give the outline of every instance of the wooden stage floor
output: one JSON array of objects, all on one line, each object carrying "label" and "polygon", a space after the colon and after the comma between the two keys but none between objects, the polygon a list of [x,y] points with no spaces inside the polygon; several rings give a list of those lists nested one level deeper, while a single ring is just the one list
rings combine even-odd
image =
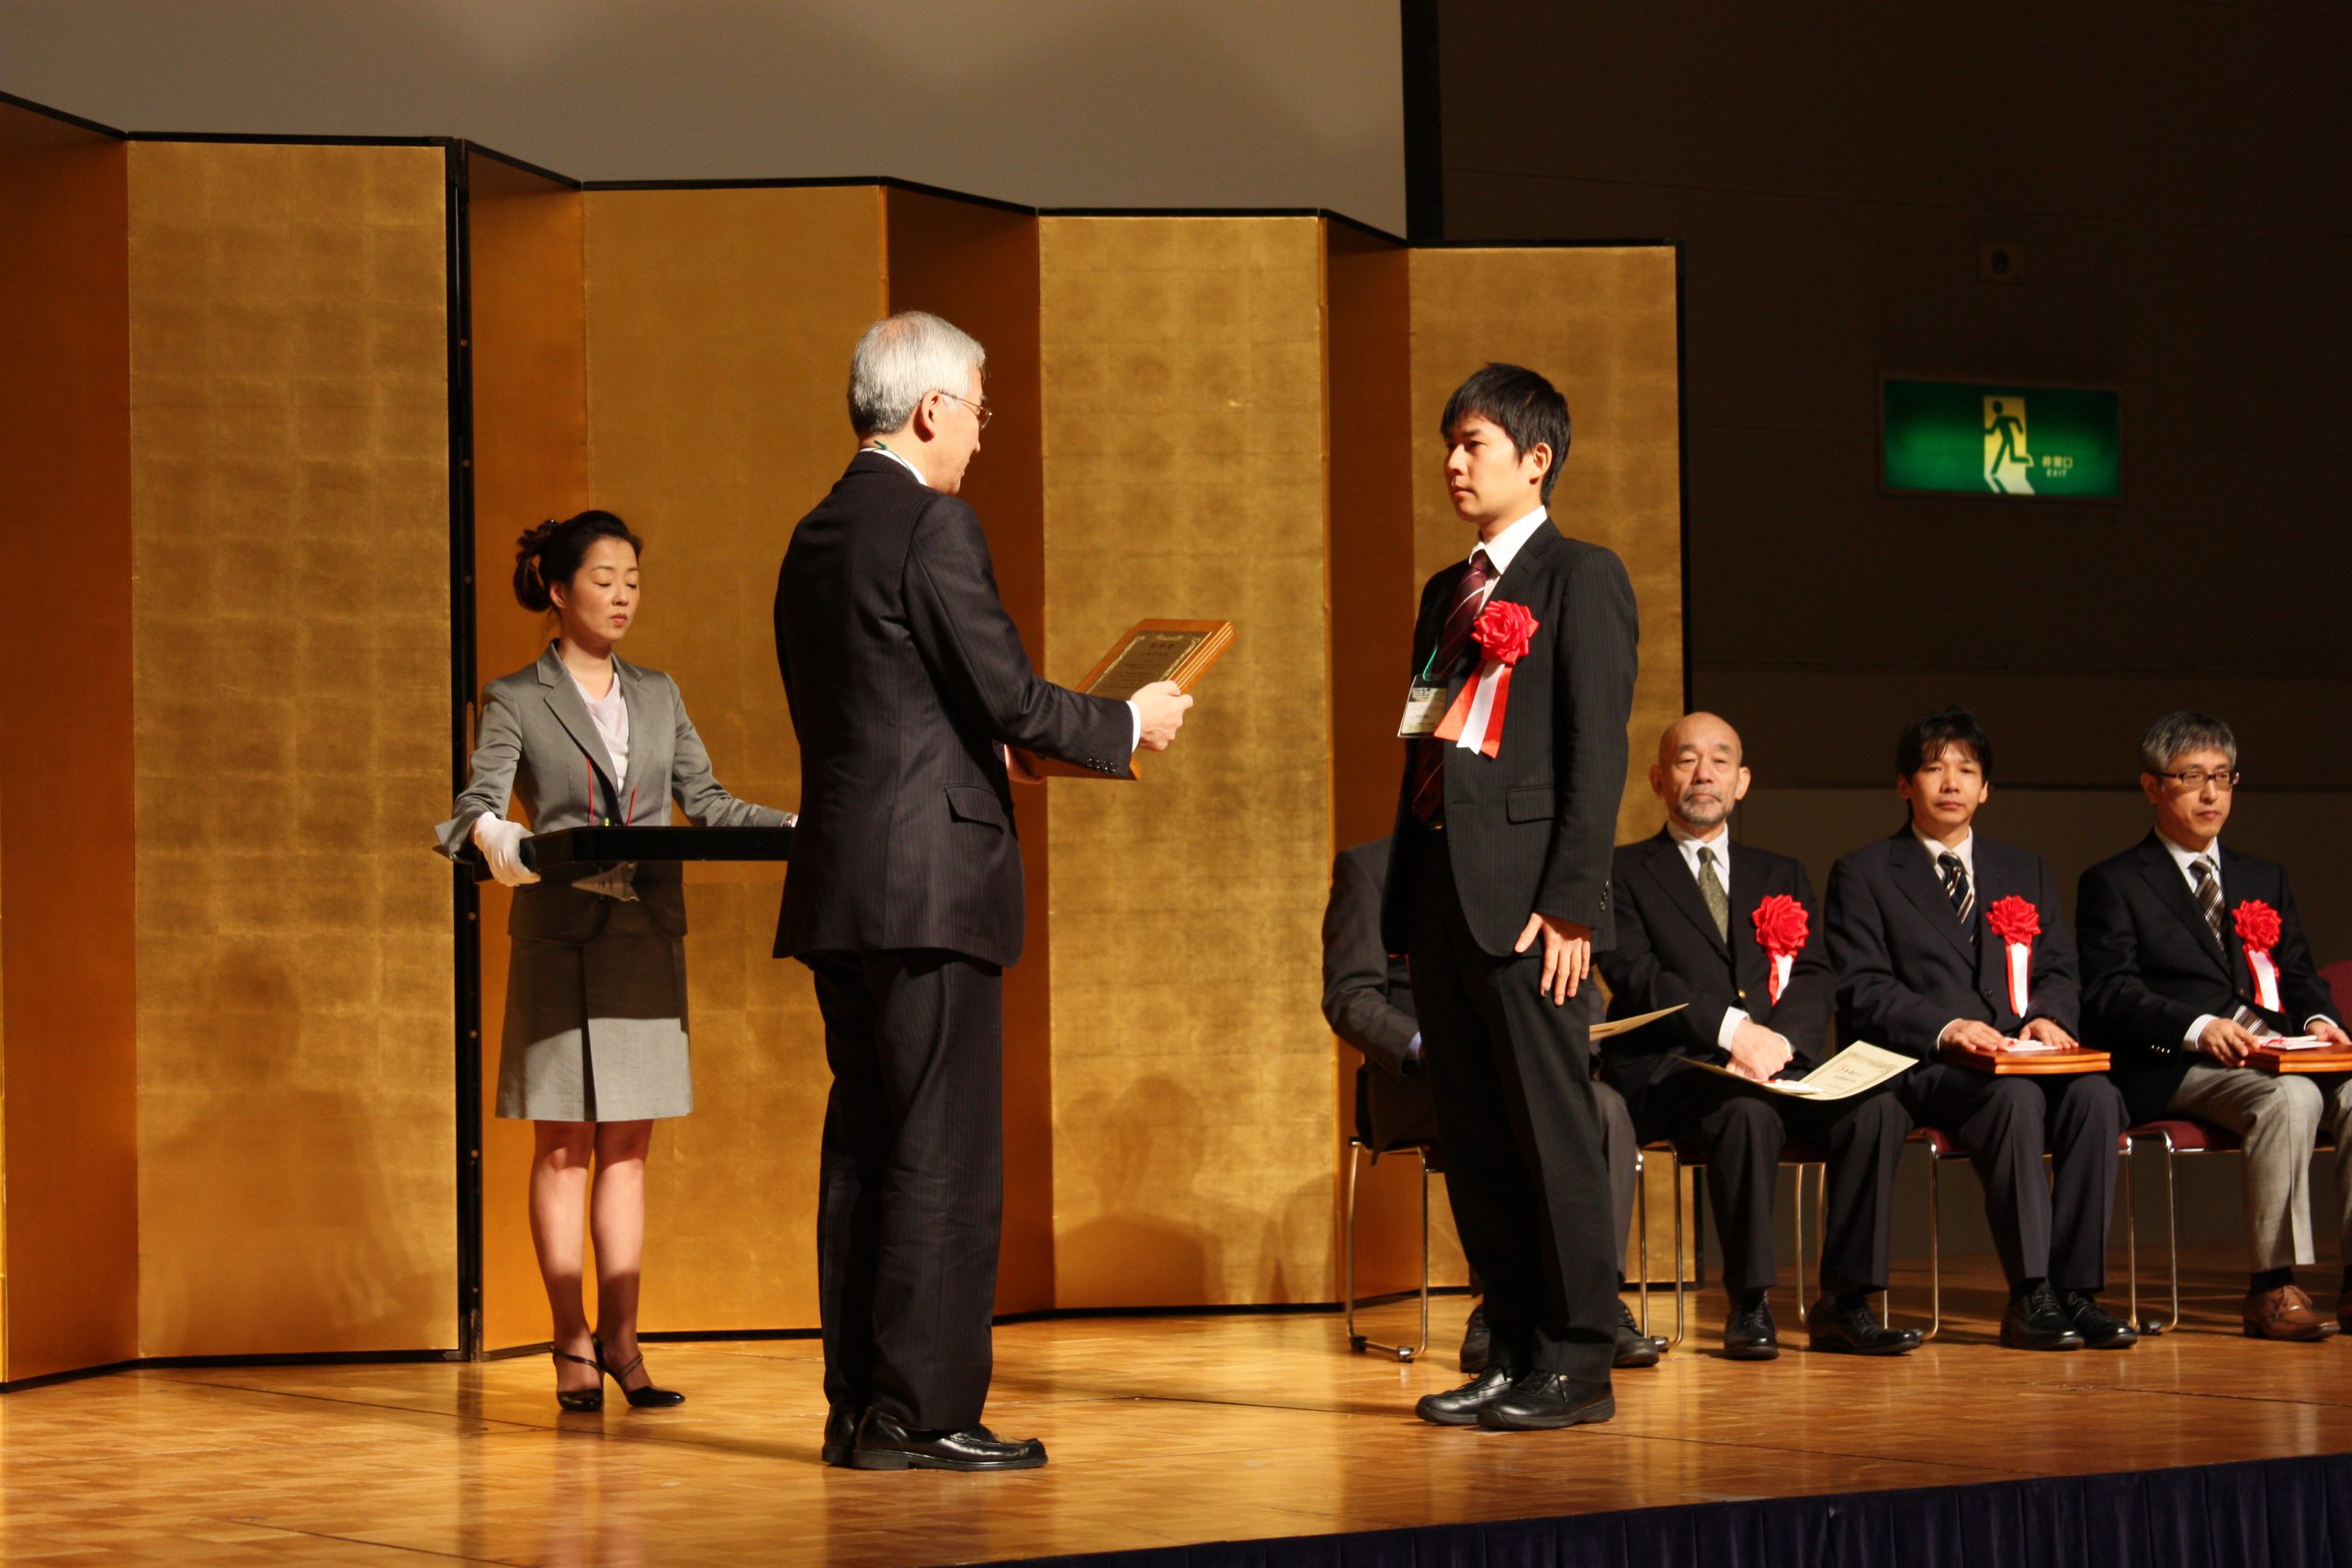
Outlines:
[{"label": "wooden stage floor", "polygon": [[[2236,1277],[2219,1258],[2199,1271],[2184,1329],[2123,1353],[2026,1354],[1994,1346],[1989,1260],[1956,1262],[1943,1337],[1913,1357],[1886,1363],[1788,1351],[1774,1364],[1732,1364],[1719,1358],[1720,1298],[1706,1300],[1695,1335],[1654,1371],[1619,1374],[1619,1416],[1608,1426],[1532,1436],[1430,1428],[1409,1415],[1414,1397],[1450,1383],[1464,1300],[1441,1299],[1430,1360],[1411,1366],[1347,1353],[1335,1314],[1073,1319],[1002,1327],[991,1420],[1004,1433],[1043,1437],[1054,1458],[1044,1472],[998,1476],[850,1472],[820,1466],[818,1347],[807,1340],[655,1346],[650,1360],[691,1402],[674,1412],[560,1415],[545,1358],[488,1364],[145,1371],[17,1392],[0,1398],[0,1553],[12,1562],[399,1564],[428,1558],[510,1564],[942,1563],[1850,1490],[1922,1486],[2352,1450],[2352,1341],[2295,1347],[2243,1340],[2234,1325]],[[1925,1306],[1921,1280],[1898,1277],[1898,1311]],[[1376,1327],[1405,1327],[1410,1306],[1381,1308]]]}]

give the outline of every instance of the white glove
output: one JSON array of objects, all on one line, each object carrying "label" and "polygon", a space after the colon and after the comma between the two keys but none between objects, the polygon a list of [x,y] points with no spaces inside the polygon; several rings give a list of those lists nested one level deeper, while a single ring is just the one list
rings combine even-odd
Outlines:
[{"label": "white glove", "polygon": [[483,854],[494,879],[503,886],[511,886],[537,883],[541,877],[524,863],[520,856],[520,845],[529,833],[524,824],[486,813],[477,818],[471,836]]}]

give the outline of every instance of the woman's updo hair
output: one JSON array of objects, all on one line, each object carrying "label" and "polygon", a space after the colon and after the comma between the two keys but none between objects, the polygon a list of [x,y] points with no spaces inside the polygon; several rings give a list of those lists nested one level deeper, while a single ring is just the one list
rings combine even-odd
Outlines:
[{"label": "woman's updo hair", "polygon": [[517,601],[527,610],[541,612],[554,608],[548,585],[571,581],[596,539],[610,538],[625,541],[641,557],[643,543],[614,513],[592,508],[568,519],[545,521],[519,535],[513,582]]}]

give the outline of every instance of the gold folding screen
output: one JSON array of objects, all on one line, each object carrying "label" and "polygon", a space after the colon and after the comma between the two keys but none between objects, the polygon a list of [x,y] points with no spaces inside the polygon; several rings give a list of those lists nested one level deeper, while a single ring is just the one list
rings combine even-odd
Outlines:
[{"label": "gold folding screen", "polygon": [[141,1348],[147,1355],[369,1350],[454,1345],[455,1258],[449,1055],[453,954],[447,877],[420,857],[422,834],[447,807],[450,639],[445,153],[437,148],[134,142],[130,150],[130,248]]},{"label": "gold folding screen", "polygon": [[[453,933],[449,874],[424,847],[449,796],[453,637],[485,681],[534,658],[548,629],[510,598],[513,537],[540,517],[605,505],[647,536],[645,606],[625,654],[676,675],[724,780],[743,797],[793,806],[799,772],[772,651],[769,599],[792,523],[831,485],[851,450],[842,391],[855,333],[886,309],[935,309],[987,343],[993,423],[966,492],[988,525],[1001,586],[1041,668],[1067,681],[1140,615],[1219,616],[1241,630],[1177,747],[1131,784],[1059,782],[1019,799],[1032,890],[1029,956],[1008,985],[1005,1310],[1326,1301],[1338,1294],[1338,1179],[1353,1065],[1319,1020],[1318,925],[1334,848],[1386,830],[1398,765],[1393,715],[1419,580],[1462,546],[1436,477],[1435,399],[1486,357],[1534,363],[1568,392],[1578,431],[1555,511],[1633,567],[1645,628],[1635,764],[1681,694],[1673,255],[1666,250],[1418,251],[1317,217],[1056,217],[880,186],[584,190],[462,150],[464,209],[450,209],[448,147],[119,142],[0,108],[0,214],[46,240],[6,255],[0,475],[66,526],[9,532],[16,575],[87,584],[6,628],[17,666],[57,672],[2,694],[10,734],[61,732],[85,811],[55,811],[54,756],[10,747],[0,787],[0,1159],[7,1168],[0,1382],[137,1356],[434,1349],[461,1342],[451,1057],[459,940],[479,945],[481,977],[483,1344],[527,1345],[546,1333],[523,1208],[528,1132],[487,1119],[504,968],[503,896],[485,888],[476,931]],[[656,1142],[645,1309],[649,1331],[811,1327],[816,1146],[828,1075],[806,973],[773,960],[774,869],[690,874],[697,1110]],[[1391,1163],[1364,1189],[1366,1286],[1403,1285],[1415,1259],[1410,1173]],[[473,624],[453,626],[447,575],[453,485],[471,490]],[[449,317],[451,234],[465,239],[466,315]],[[470,419],[470,466],[452,469],[452,407]]]}]

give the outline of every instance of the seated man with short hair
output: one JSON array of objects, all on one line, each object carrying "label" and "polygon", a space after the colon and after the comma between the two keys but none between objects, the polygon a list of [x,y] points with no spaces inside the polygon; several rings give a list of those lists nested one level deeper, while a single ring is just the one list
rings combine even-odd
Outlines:
[{"label": "seated man with short hair", "polygon": [[[2135,1121],[2193,1116],[2244,1138],[2244,1193],[2252,1272],[2241,1318],[2248,1337],[2313,1342],[2331,1337],[2352,1304],[2352,1075],[2267,1075],[2248,1066],[2248,1051],[2260,1038],[2307,1033],[2338,1045],[2351,1044],[2313,964],[2284,868],[2218,844],[2234,798],[2239,750],[2230,727],[2212,716],[2182,710],[2157,719],[2141,742],[2141,787],[2154,811],[2154,829],[2134,848],[2088,869],[2079,883],[2077,915],[2086,987],[2086,1027],[2090,1043],[2114,1054],[2117,1078]],[[2294,1266],[2313,1263],[2309,1166],[2322,1122],[2335,1137],[2346,1273],[2335,1316],[2325,1314],[2294,1281]]]},{"label": "seated man with short hair", "polygon": [[[1973,1054],[1980,1063],[2017,1038],[2048,1048],[2074,1047],[2079,999],[2075,954],[2050,865],[2041,855],[1975,836],[1972,821],[1991,793],[1992,745],[1973,715],[1954,707],[1913,721],[1896,743],[1895,783],[1910,814],[1893,836],[1844,855],[1833,867],[1826,894],[1826,936],[1838,979],[1838,1034],[1921,1058],[1899,1089],[1916,1124],[1952,1134],[1966,1150],[1985,1190],[1985,1211],[2012,1297],[1999,1329],[2002,1345],[2030,1349],[2128,1348],[2137,1332],[2099,1307],[2125,1110],[2116,1086],[2105,1073],[1998,1077],[1951,1059]],[[2044,1178],[2044,1148],[2054,1156],[2054,1179]],[[2012,944],[2025,946],[2024,964],[2010,963]]]},{"label": "seated man with short hair", "polygon": [[[1776,1358],[1779,1343],[1768,1293],[1778,1282],[1771,1220],[1780,1155],[1791,1136],[1822,1147],[1827,1156],[1820,1297],[1807,1317],[1813,1348],[1875,1356],[1900,1355],[1919,1346],[1918,1334],[1883,1325],[1869,1303],[1888,1282],[1892,1186],[1910,1122],[1889,1085],[1844,1100],[1812,1104],[1756,1087],[1778,1078],[1801,1078],[1819,1062],[1827,1041],[1834,987],[1808,875],[1795,860],[1730,841],[1728,817],[1752,781],[1737,732],[1713,714],[1692,713],[1664,732],[1648,781],[1667,808],[1668,823],[1656,837],[1615,849],[1616,946],[1596,958],[1611,991],[1611,1017],[1628,1018],[1679,1005],[1683,1010],[1607,1042],[1603,1075],[1625,1095],[1640,1135],[1696,1145],[1705,1152],[1729,1303],[1724,1353],[1735,1360]],[[1698,1069],[1694,1062],[1728,1067],[1753,1084]]]},{"label": "seated man with short hair", "polygon": [[[1367,1058],[1357,1081],[1360,1122],[1376,1149],[1437,1139],[1435,1110],[1421,1062],[1421,1044],[1406,960],[1385,953],[1380,932],[1380,912],[1392,841],[1386,836],[1341,851],[1336,858],[1323,926],[1324,1013],[1333,1032]],[[1594,1084],[1611,1189],[1611,1210],[1621,1247],[1630,1230],[1638,1178],[1634,1163],[1638,1147],[1624,1101],[1604,1083]],[[1648,1367],[1658,1361],[1660,1347],[1644,1335],[1621,1302],[1614,1362],[1617,1368]],[[1486,1367],[1488,1342],[1482,1310],[1474,1309],[1462,1350],[1462,1370],[1474,1374]]]}]

